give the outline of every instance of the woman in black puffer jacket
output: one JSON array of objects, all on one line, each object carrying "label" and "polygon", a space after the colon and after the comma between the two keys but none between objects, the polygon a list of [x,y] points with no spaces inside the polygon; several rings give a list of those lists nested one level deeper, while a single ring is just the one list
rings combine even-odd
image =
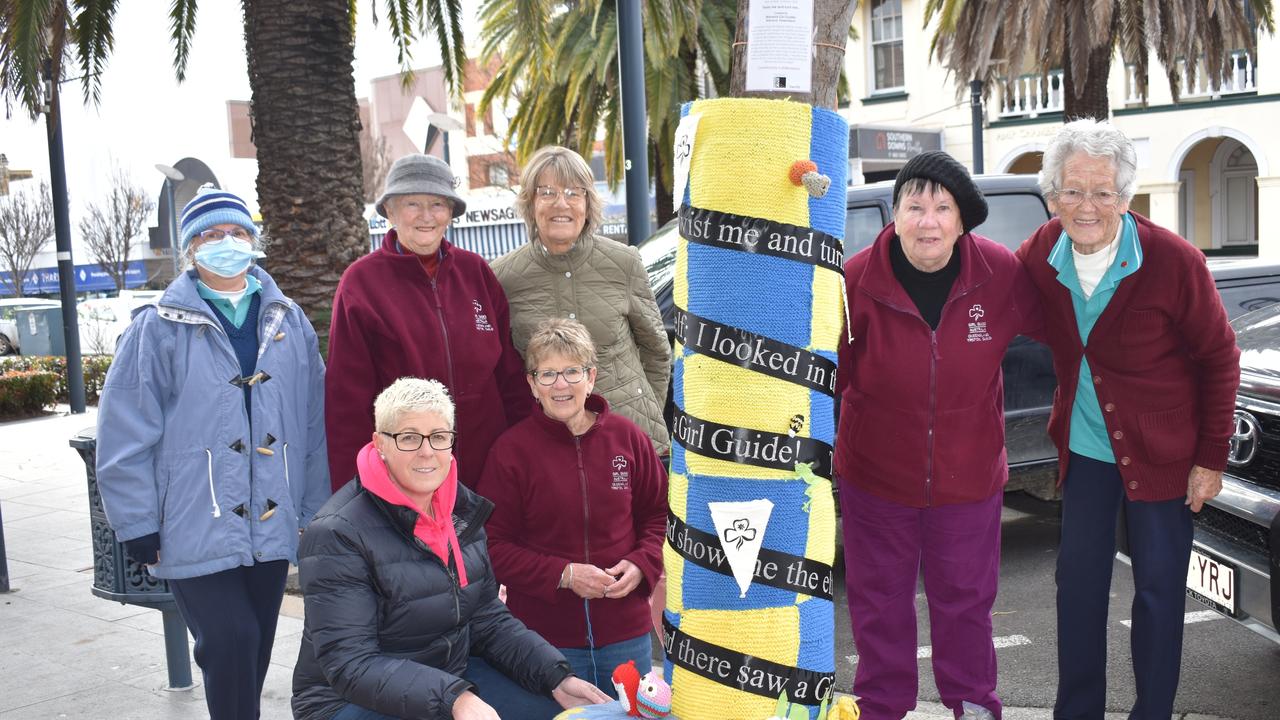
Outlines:
[{"label": "woman in black puffer jacket", "polygon": [[599,689],[572,675],[561,653],[513,617],[498,599],[483,526],[494,506],[457,482],[457,466],[453,458],[453,406],[443,386],[436,381],[402,378],[383,391],[375,402],[375,439],[359,453],[357,480],[346,485],[325,504],[305,533],[299,552],[299,568],[306,609],[305,629],[294,674],[293,712],[299,720],[382,720],[386,718],[478,720],[551,718],[563,708],[609,700]]}]

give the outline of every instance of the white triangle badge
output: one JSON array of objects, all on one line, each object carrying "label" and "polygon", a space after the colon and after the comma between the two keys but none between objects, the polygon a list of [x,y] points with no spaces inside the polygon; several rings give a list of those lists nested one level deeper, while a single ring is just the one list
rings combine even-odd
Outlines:
[{"label": "white triangle badge", "polygon": [[748,501],[726,502],[710,502],[708,505],[719,541],[741,592],[740,597],[744,598],[753,579],[756,562],[773,506],[771,501],[763,499]]}]

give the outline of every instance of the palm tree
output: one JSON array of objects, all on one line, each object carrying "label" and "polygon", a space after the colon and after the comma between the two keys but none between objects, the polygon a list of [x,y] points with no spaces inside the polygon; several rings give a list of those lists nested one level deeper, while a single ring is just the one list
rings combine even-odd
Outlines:
[{"label": "palm tree", "polygon": [[[598,128],[602,128],[606,179],[615,187],[623,175],[622,121],[617,55],[616,4],[608,0],[487,0],[480,9],[483,64],[498,58],[500,67],[480,102],[479,113],[504,98],[516,101],[517,107],[505,140],[513,146],[521,164],[537,149],[548,144],[564,144],[591,158]],[[672,153],[680,103],[705,95],[698,85],[697,63],[703,63],[718,95],[727,92],[731,45],[736,17],[734,0],[646,0],[643,6],[646,96],[651,171],[656,181],[658,220],[660,224],[672,216]]]},{"label": "palm tree", "polygon": [[1274,33],[1271,0],[927,0],[925,20],[939,19],[931,51],[953,71],[960,95],[972,79],[981,79],[987,89],[1002,77],[1016,77],[1027,70],[1043,73],[1055,68],[1063,68],[1065,118],[1110,116],[1106,85],[1114,52],[1118,49],[1124,61],[1135,66],[1138,91],[1145,96],[1148,79],[1148,54],[1151,49],[1165,70],[1175,101],[1181,90],[1181,76],[1175,68],[1180,58],[1192,62],[1202,57],[1209,82],[1219,86],[1235,68],[1231,50],[1244,48],[1256,58],[1254,33],[1258,26]]},{"label": "palm tree", "polygon": [[[360,128],[352,71],[356,0],[241,0],[251,93],[252,130],[258,159],[257,193],[266,231],[273,243],[273,273],[283,290],[305,309],[323,336],[328,325],[333,293],[342,271],[368,244],[367,228],[362,218]],[[0,0],[0,94],[8,101],[17,100],[35,118],[41,104],[41,68],[51,58],[54,84],[60,81],[66,61],[78,63],[85,102],[96,102],[100,92],[99,78],[112,50],[116,3],[87,0]],[[464,62],[459,0],[385,0],[385,20],[405,70],[412,63],[408,46],[418,35],[434,34],[440,45],[446,84],[456,91]],[[175,74],[182,81],[196,24],[197,0],[171,0],[169,10]]]}]

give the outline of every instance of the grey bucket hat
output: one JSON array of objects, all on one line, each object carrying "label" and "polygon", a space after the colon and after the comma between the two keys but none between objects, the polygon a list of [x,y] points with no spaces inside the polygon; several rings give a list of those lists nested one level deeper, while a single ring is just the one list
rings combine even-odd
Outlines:
[{"label": "grey bucket hat", "polygon": [[466,203],[454,190],[454,178],[449,166],[436,157],[422,154],[410,154],[397,159],[389,171],[382,194],[377,201],[376,206],[377,211],[383,218],[388,218],[385,204],[390,197],[398,195],[417,194],[428,194],[448,198],[452,203],[452,217],[457,218],[465,212]]}]

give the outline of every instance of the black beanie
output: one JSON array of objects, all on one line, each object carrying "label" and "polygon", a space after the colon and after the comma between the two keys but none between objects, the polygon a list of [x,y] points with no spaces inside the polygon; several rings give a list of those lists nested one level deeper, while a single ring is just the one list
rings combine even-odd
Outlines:
[{"label": "black beanie", "polygon": [[893,190],[893,201],[896,208],[902,186],[910,179],[919,178],[931,180],[945,187],[956,200],[966,233],[987,219],[988,208],[985,198],[972,179],[967,169],[947,153],[940,151],[930,151],[912,157],[898,173]]}]

